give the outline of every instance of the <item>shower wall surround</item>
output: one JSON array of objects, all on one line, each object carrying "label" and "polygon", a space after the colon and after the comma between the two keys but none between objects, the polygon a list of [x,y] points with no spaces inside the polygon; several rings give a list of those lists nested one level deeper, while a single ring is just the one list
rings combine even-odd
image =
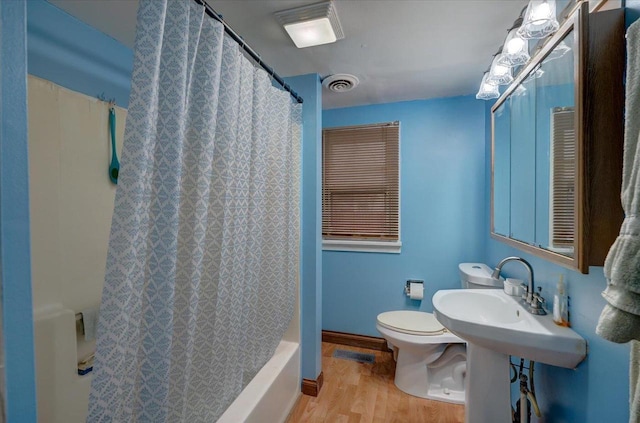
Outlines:
[{"label": "shower wall surround", "polygon": [[[108,243],[116,188],[109,180],[107,162],[110,156],[107,103],[64,88],[45,80],[29,76],[29,136],[30,188],[32,244],[33,311],[58,303],[69,309],[78,311],[99,305],[103,285]],[[118,152],[121,151],[126,110],[116,106],[116,137]]]}]

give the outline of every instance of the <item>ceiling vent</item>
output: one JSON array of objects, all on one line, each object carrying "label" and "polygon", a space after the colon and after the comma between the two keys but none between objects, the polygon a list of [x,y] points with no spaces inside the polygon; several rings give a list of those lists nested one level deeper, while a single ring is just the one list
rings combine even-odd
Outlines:
[{"label": "ceiling vent", "polygon": [[359,79],[355,76],[350,74],[334,74],[327,77],[323,79],[322,84],[323,87],[333,92],[341,93],[350,91],[356,87],[359,83]]}]

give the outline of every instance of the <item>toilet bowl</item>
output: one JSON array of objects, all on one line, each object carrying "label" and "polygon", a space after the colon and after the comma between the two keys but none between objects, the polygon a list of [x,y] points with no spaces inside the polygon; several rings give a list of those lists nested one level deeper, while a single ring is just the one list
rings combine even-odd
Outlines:
[{"label": "toilet bowl", "polygon": [[431,313],[416,311],[393,311],[378,314],[376,328],[392,347],[396,361],[395,385],[404,392],[419,397],[459,404],[464,404],[464,378],[466,370],[466,352],[464,341],[444,328]]},{"label": "toilet bowl", "polygon": [[[458,404],[463,404],[465,395],[466,355],[466,344],[462,339],[446,330],[431,313],[404,310],[383,312],[377,316],[376,328],[393,350],[396,362],[395,385],[404,392],[418,397]],[[504,282],[491,279],[492,269],[481,263],[461,263],[459,267],[461,287],[469,289],[482,288],[502,288]]]}]

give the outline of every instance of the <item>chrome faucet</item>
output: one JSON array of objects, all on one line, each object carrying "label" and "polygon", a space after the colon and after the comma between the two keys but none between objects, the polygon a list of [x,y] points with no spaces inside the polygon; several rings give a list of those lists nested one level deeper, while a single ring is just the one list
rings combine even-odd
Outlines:
[{"label": "chrome faucet", "polygon": [[493,279],[499,280],[502,267],[508,262],[513,261],[522,263],[527,269],[529,276],[529,284],[527,288],[526,297],[523,296],[523,301],[529,304],[528,311],[533,314],[543,315],[546,314],[545,310],[541,306],[544,300],[539,294],[535,293],[534,273],[532,267],[529,262],[522,258],[513,256],[505,258],[499,262],[492,274]]}]

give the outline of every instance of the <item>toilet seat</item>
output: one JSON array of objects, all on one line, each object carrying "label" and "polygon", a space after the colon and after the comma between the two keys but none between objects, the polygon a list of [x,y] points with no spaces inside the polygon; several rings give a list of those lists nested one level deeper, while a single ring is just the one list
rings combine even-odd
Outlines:
[{"label": "toilet seat", "polygon": [[441,335],[447,331],[445,327],[437,321],[433,314],[424,312],[402,310],[404,311],[391,311],[382,313],[377,316],[377,323],[381,326],[394,331],[411,335],[428,336],[432,336]]}]

